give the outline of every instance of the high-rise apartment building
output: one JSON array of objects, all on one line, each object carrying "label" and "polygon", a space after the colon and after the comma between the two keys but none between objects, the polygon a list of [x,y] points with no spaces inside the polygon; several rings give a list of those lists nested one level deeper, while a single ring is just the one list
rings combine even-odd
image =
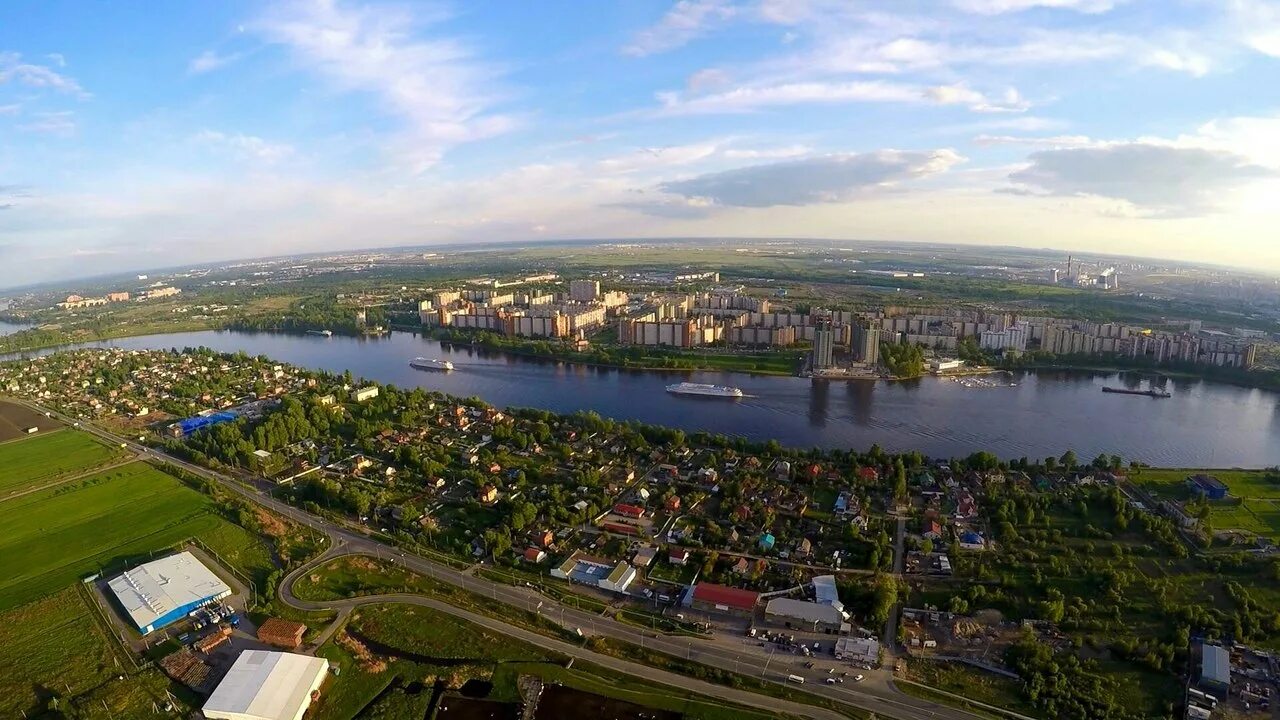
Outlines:
[{"label": "high-rise apartment building", "polygon": [[851,330],[851,350],[854,361],[871,365],[877,365],[879,360],[880,329],[877,322],[865,319],[859,319],[852,323]]},{"label": "high-rise apartment building", "polygon": [[829,323],[823,322],[815,328],[811,361],[812,369],[817,370],[829,368],[833,366],[834,333]]}]

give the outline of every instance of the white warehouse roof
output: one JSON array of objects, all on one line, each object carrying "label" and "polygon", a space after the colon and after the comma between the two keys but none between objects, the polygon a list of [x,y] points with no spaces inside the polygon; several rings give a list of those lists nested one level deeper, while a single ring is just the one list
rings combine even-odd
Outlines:
[{"label": "white warehouse roof", "polygon": [[324,679],[329,664],[326,659],[291,653],[255,650],[246,650],[241,653],[231,668],[204,705],[202,712],[208,720],[300,720],[311,703],[311,693],[319,688]]},{"label": "white warehouse roof", "polygon": [[1230,686],[1230,665],[1229,652],[1221,646],[1209,644],[1203,644],[1202,649],[1202,681],[1225,686]]},{"label": "white warehouse roof", "polygon": [[136,567],[109,581],[110,588],[137,628],[145,634],[179,619],[200,605],[230,596],[231,588],[189,552],[181,552]]}]

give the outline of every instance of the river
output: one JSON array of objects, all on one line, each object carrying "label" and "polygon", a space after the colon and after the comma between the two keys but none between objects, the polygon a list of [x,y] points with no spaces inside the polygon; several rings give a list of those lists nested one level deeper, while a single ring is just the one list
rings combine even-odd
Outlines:
[{"label": "river", "polygon": [[[1022,372],[1010,377],[1012,386],[973,388],[951,380],[928,377],[910,381],[826,381],[720,372],[655,373],[601,368],[519,357],[461,347],[449,348],[409,332],[378,338],[330,337],[225,331],[205,331],[119,339],[95,344],[135,349],[205,346],[224,352],[242,351],[308,367],[353,374],[403,387],[419,386],[462,396],[477,396],[497,406],[537,407],[559,412],[593,410],[604,416],[764,440],[775,439],[787,446],[866,449],[875,443],[890,451],[918,450],[933,457],[961,456],[987,449],[1005,458],[1058,456],[1070,447],[1086,462],[1101,452],[1160,466],[1262,467],[1280,464],[1280,394],[1207,381],[1172,378],[1156,380],[1173,397],[1162,399],[1100,392],[1103,385],[1145,386],[1149,379],[1134,373],[1063,371]],[[682,380],[738,386],[751,397],[733,400],[670,395],[663,386]],[[418,355],[451,360],[458,369],[449,373],[416,371],[406,364]]]},{"label": "river", "polygon": [[0,320],[0,336],[8,335],[27,328],[28,326],[4,322]]}]

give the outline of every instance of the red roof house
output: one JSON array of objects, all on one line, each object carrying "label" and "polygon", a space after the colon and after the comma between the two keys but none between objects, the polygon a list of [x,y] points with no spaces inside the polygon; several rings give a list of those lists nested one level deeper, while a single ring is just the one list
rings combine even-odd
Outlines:
[{"label": "red roof house", "polygon": [[694,588],[693,600],[694,606],[706,609],[724,610],[740,612],[753,612],[759,598],[759,593],[742,589],[707,583],[698,583]]}]

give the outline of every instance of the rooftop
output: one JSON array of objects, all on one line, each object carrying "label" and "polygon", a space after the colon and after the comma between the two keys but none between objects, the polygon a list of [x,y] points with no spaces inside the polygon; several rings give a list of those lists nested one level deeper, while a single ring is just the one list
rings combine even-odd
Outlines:
[{"label": "rooftop", "polygon": [[110,581],[108,585],[139,631],[149,632],[158,621],[178,619],[167,617],[208,601],[227,596],[231,593],[231,588],[189,552],[180,552],[139,566],[123,573]]},{"label": "rooftop", "polygon": [[203,715],[211,720],[297,720],[303,716],[311,701],[311,693],[319,687],[328,668],[327,659],[289,653],[255,650],[243,651],[203,707]]},{"label": "rooftop", "polygon": [[844,619],[842,614],[832,606],[823,604],[788,598],[773,598],[766,604],[766,615],[795,619],[808,623],[824,623],[839,625]]},{"label": "rooftop", "polygon": [[758,602],[759,595],[757,592],[708,583],[699,583],[694,587],[693,600],[700,602],[725,606],[732,609],[745,610],[752,610]]}]

